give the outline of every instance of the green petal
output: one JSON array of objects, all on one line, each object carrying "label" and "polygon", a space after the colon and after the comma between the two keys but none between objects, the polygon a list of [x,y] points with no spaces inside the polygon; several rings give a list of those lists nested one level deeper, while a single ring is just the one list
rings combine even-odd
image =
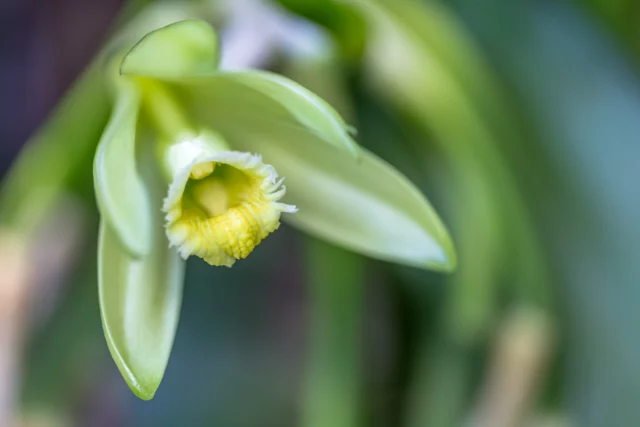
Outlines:
[{"label": "green petal", "polygon": [[142,256],[150,251],[152,232],[150,221],[152,215],[149,197],[137,168],[136,153],[136,132],[140,99],[140,94],[135,85],[121,78],[118,82],[116,104],[109,122],[99,144],[94,161],[94,183],[96,196],[101,213],[127,250],[134,256]]},{"label": "green petal", "polygon": [[[300,129],[313,137],[314,143],[320,141],[348,152],[355,158],[359,152],[359,147],[349,135],[349,128],[337,112],[321,98],[298,84],[284,77],[267,72],[256,71],[222,72],[207,77],[195,78],[184,77],[176,88],[186,102],[192,109],[192,114],[202,122],[208,124],[221,133],[238,129],[260,129],[266,126],[275,136],[281,129],[284,134],[291,128]],[[303,138],[298,142],[302,145],[309,143],[308,138]]]},{"label": "green petal", "polygon": [[132,391],[140,398],[147,400],[153,397],[162,379],[171,352],[180,311],[183,285],[184,262],[174,250],[169,248],[165,235],[161,216],[157,214],[153,249],[147,256],[135,259],[122,246],[119,240],[106,221],[101,222],[99,249],[99,294],[103,329],[112,357]]},{"label": "green petal", "polygon": [[219,59],[218,54],[218,41],[216,33],[210,25],[204,21],[198,20],[187,20],[174,23],[149,33],[138,42],[124,58],[120,70],[122,74],[139,75],[160,78],[180,77],[186,75],[196,75],[209,74],[217,69]]},{"label": "green petal", "polygon": [[[451,240],[442,223],[427,200],[408,179],[390,165],[363,149],[361,160],[356,160],[333,147],[323,144],[314,143],[304,129],[290,128],[285,132],[280,129],[274,133],[268,125],[260,129],[237,129],[224,135],[233,148],[262,154],[265,162],[273,165],[281,176],[286,177],[287,193],[282,202],[296,205],[300,209],[297,214],[284,216],[290,223],[312,234],[341,246],[372,257],[418,267],[449,271],[455,267],[456,259]],[[304,138],[307,144],[299,144]]]}]

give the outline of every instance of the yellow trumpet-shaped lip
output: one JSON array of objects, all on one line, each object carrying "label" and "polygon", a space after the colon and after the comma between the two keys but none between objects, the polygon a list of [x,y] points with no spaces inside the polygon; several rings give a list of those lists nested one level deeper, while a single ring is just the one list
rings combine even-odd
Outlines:
[{"label": "yellow trumpet-shaped lip", "polygon": [[264,164],[259,155],[232,151],[224,151],[199,157],[179,171],[170,186],[163,208],[166,215],[166,233],[171,245],[177,247],[180,254],[185,259],[191,255],[199,256],[209,264],[231,266],[238,259],[245,259],[260,242],[279,227],[281,212],[295,213],[297,207],[278,202],[285,195],[286,189],[273,166]]}]

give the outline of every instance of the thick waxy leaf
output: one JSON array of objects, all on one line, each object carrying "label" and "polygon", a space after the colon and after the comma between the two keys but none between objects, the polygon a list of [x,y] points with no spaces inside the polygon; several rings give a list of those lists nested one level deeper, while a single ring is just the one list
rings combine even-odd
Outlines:
[{"label": "thick waxy leaf", "polygon": [[161,78],[174,78],[186,75],[198,75],[209,74],[215,71],[218,65],[218,41],[216,33],[206,21],[196,20],[185,20],[167,26],[151,32],[141,39],[124,58],[121,67],[121,73]]},{"label": "thick waxy leaf", "polygon": [[116,104],[112,116],[99,144],[94,163],[94,185],[100,211],[124,246],[133,256],[141,256],[147,254],[150,250],[152,235],[151,224],[149,219],[152,215],[149,196],[138,170],[136,159],[136,127],[140,102],[140,95],[135,85],[123,79],[119,79]]},{"label": "thick waxy leaf", "polygon": [[230,126],[219,129],[235,149],[260,153],[264,156],[265,162],[273,165],[281,176],[286,177],[287,193],[283,201],[298,206],[299,212],[284,219],[304,230],[341,246],[372,257],[419,267],[451,271],[455,267],[456,259],[449,235],[427,200],[406,178],[391,166],[374,155],[363,150],[362,159],[356,160],[333,147],[310,140],[305,144],[300,144],[300,139],[314,139],[303,128],[277,128],[264,124],[258,129],[251,127],[240,128]]}]

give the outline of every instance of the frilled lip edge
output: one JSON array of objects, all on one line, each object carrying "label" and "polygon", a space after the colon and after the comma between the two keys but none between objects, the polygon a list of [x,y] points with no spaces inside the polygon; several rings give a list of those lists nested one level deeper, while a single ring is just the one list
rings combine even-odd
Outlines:
[{"label": "frilled lip edge", "polygon": [[[275,168],[271,165],[262,162],[262,155],[235,151],[224,151],[213,154],[204,154],[196,158],[177,173],[169,187],[168,196],[164,199],[162,209],[165,214],[165,227],[170,246],[177,247],[181,256],[184,260],[194,253],[192,249],[184,245],[184,237],[173,235],[167,230],[178,221],[182,214],[182,209],[178,204],[181,200],[192,170],[198,165],[211,162],[226,164],[261,180],[262,182],[260,188],[263,198],[270,202],[270,206],[278,212],[278,218],[281,213],[294,213],[298,211],[296,206],[278,202],[286,194],[286,188],[283,184],[284,177],[279,177]],[[226,265],[231,266],[236,259],[231,256],[229,261]]]}]

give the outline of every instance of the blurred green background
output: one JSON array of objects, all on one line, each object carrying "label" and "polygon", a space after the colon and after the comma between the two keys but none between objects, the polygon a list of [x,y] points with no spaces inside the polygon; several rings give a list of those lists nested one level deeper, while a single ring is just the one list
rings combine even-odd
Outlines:
[{"label": "blurred green background", "polygon": [[[630,427],[640,425],[640,311],[640,67],[640,3],[636,0],[353,0],[265,0],[153,1],[3,0],[0,10],[0,170],[4,175],[24,144],[95,55],[117,23],[159,6],[178,16],[184,9],[212,22],[222,35],[223,68],[256,67],[281,72],[324,97],[358,129],[357,140],[401,170],[430,198],[452,232],[458,252],[459,269],[449,276],[369,260],[306,237],[286,226],[258,247],[253,256],[230,269],[212,269],[199,259],[189,260],[182,313],[174,350],[162,385],[153,401],[141,402],[129,391],[109,355],[100,324],[96,280],[97,215],[90,179],[92,152],[84,159],[72,147],[54,154],[33,175],[54,171],[58,162],[80,156],[78,165],[65,182],[63,203],[48,211],[21,288],[9,290],[19,243],[12,244],[9,230],[0,231],[0,425],[15,426],[428,427]],[[89,110],[81,120],[106,120],[105,112]]]}]

